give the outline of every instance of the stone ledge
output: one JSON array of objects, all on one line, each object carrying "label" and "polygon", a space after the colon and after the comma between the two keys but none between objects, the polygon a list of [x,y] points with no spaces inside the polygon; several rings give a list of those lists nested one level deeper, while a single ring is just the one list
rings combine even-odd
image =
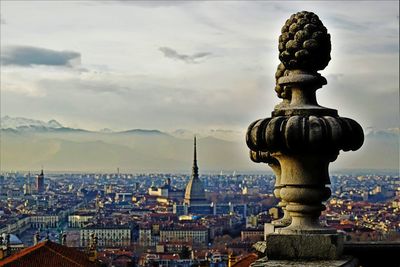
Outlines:
[{"label": "stone ledge", "polygon": [[361,242],[350,242],[344,242],[344,255],[351,255],[359,260],[361,266],[366,267],[374,267],[378,266],[391,267],[400,267],[400,262],[399,258],[400,252],[400,241],[381,241],[375,242],[371,241]]},{"label": "stone ledge", "polygon": [[304,260],[305,261],[298,261],[292,260],[294,261],[284,260],[269,260],[266,256],[256,261],[249,266],[254,267],[283,267],[287,266],[298,267],[358,267],[359,265],[358,260],[352,257],[342,257],[341,259],[335,260],[308,261]]},{"label": "stone ledge", "polygon": [[265,251],[267,256],[270,260],[334,260],[341,257],[343,250],[344,236],[337,234],[289,234],[285,235],[281,234],[270,234],[266,236],[266,247]]}]

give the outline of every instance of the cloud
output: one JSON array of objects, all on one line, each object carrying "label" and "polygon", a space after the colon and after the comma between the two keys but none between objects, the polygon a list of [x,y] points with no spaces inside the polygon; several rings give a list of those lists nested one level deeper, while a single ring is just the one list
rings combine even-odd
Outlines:
[{"label": "cloud", "polygon": [[355,19],[345,17],[342,15],[334,14],[328,17],[330,21],[334,27],[339,28],[346,30],[353,31],[351,32],[358,31],[363,31],[367,30],[373,26],[371,22],[360,22],[353,20]]},{"label": "cloud", "polygon": [[117,94],[119,95],[128,93],[130,89],[129,86],[121,85],[113,81],[109,81],[100,79],[92,80],[94,79],[88,79],[83,75],[79,78],[75,78],[64,80],[55,80],[45,79],[40,81],[39,83],[42,88],[50,89],[56,87],[63,92],[68,91],[75,90],[82,93],[85,91],[88,93],[95,93],[96,95],[104,93],[105,94]]},{"label": "cloud", "polygon": [[166,7],[182,5],[190,3],[190,1],[184,1],[180,0],[176,1],[168,1],[164,0],[160,1],[147,1],[127,0],[101,0],[97,2],[99,2],[105,4],[122,4],[131,5],[135,6],[152,8],[155,7]]},{"label": "cloud", "polygon": [[75,65],[80,65],[81,55],[80,53],[72,51],[59,51],[43,48],[27,46],[9,46],[4,49],[3,55],[2,53],[1,58],[1,63],[5,65],[28,66],[38,65],[55,66],[73,67]]},{"label": "cloud", "polygon": [[328,80],[329,81],[333,81],[333,80],[337,81],[343,79],[345,75],[342,73],[334,73],[326,75],[326,77]]},{"label": "cloud", "polygon": [[165,57],[170,58],[177,60],[183,61],[186,63],[192,64],[195,63],[199,63],[198,59],[199,60],[202,59],[211,55],[212,54],[208,52],[204,52],[196,53],[192,55],[179,54],[178,52],[170,48],[166,47],[160,47],[159,50],[163,53]]}]

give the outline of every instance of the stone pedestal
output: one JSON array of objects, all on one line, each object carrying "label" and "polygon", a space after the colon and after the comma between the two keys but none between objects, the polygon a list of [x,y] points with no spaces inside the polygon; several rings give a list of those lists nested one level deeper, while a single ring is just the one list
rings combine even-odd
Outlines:
[{"label": "stone pedestal", "polygon": [[277,228],[274,224],[270,223],[265,223],[264,226],[264,240],[266,240],[268,235],[269,235],[274,233],[276,228]]},{"label": "stone pedestal", "polygon": [[269,259],[274,260],[323,260],[321,259],[330,260],[341,258],[340,257],[343,251],[344,236],[337,234],[291,234],[283,235],[274,233],[266,236],[266,254]]}]

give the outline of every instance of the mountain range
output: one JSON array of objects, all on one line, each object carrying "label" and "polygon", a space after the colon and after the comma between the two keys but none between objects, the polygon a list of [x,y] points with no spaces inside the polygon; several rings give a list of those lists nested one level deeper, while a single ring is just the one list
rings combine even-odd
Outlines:
[{"label": "mountain range", "polygon": [[[74,171],[105,172],[114,171],[119,167],[121,171],[134,172],[190,172],[192,159],[192,139],[194,134],[191,130],[180,129],[170,132],[165,132],[155,129],[133,129],[122,131],[114,131],[110,129],[95,131],[67,127],[53,119],[47,122],[25,118],[5,116],[1,118],[0,161],[0,171],[23,170],[37,170],[43,165],[48,171]],[[245,129],[243,131],[221,130],[206,130],[198,134],[198,158],[201,171],[208,172],[233,171],[243,172],[268,170],[268,166],[251,162],[248,156],[248,149],[244,141]],[[365,132],[366,136],[364,144],[360,150],[355,152],[341,153],[337,161],[331,164],[331,169],[399,169],[399,128],[383,130],[369,130]]]}]

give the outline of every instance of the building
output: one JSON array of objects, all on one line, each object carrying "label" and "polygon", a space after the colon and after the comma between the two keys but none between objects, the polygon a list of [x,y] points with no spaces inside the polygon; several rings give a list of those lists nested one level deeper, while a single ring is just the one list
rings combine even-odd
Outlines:
[{"label": "building", "polygon": [[56,228],[59,226],[60,220],[59,216],[57,215],[50,215],[44,214],[42,215],[35,215],[30,217],[30,221],[32,229],[33,228],[43,228],[41,229],[48,228]]},{"label": "building", "polygon": [[182,201],[185,191],[177,188],[176,188],[171,185],[171,179],[167,178],[165,183],[164,185],[160,187],[152,186],[148,189],[148,194],[151,196],[156,196],[161,197],[166,199],[170,199],[176,201]]},{"label": "building", "polygon": [[235,214],[239,215],[243,220],[247,215],[247,204],[219,203],[209,203],[201,204],[189,205],[185,204],[173,204],[173,213],[177,214],[178,216],[191,214],[202,215],[228,215]]},{"label": "building", "polygon": [[239,215],[243,218],[245,218],[247,214],[247,204],[238,204],[226,203],[215,204],[211,203],[207,200],[205,196],[205,192],[203,183],[200,179],[198,173],[197,159],[196,140],[196,136],[194,139],[194,157],[193,161],[192,174],[188,183],[186,187],[185,193],[184,200],[183,204],[174,204],[173,208],[173,212],[179,216],[182,215],[192,214],[203,215],[212,215],[233,214],[235,213]]},{"label": "building", "polygon": [[259,229],[255,229],[251,228],[252,229],[245,229],[241,231],[241,241],[251,241],[255,242],[258,241],[262,241],[264,238],[264,230],[263,228]]},{"label": "building", "polygon": [[127,225],[105,225],[107,226],[99,225],[91,225],[93,226],[88,226],[80,230],[80,247],[87,247],[90,243],[90,238],[93,233],[98,239],[97,247],[122,247],[131,245],[131,239],[132,233],[131,228]]},{"label": "building", "polygon": [[38,193],[40,193],[44,192],[45,188],[44,183],[44,176],[43,169],[42,169],[40,174],[36,176],[36,189]]},{"label": "building", "polygon": [[20,216],[11,220],[10,220],[5,224],[1,225],[0,231],[0,235],[2,234],[9,233],[13,233],[20,234],[27,230],[27,229],[31,228],[31,217],[27,215],[20,215]]},{"label": "building", "polygon": [[[175,254],[161,253],[145,253],[147,254],[143,254],[139,262],[139,266],[170,266],[168,267],[177,266],[184,267],[199,266],[200,261],[202,260],[194,259],[181,259],[179,255],[180,254],[173,253]],[[203,266],[205,265],[200,265]]]},{"label": "building", "polygon": [[197,159],[196,142],[196,137],[194,137],[194,156],[193,161],[192,174],[188,183],[186,187],[184,199],[184,203],[190,205],[190,206],[200,204],[200,205],[207,204],[207,200],[206,200],[204,187],[203,183],[200,179],[198,173]]},{"label": "building", "polygon": [[87,225],[90,221],[95,215],[94,213],[75,213],[77,214],[72,214],[68,216],[68,227],[73,228],[81,228]]},{"label": "building", "polygon": [[169,188],[168,179],[166,183],[166,184],[161,187],[151,186],[148,190],[148,194],[152,196],[155,196],[166,197],[167,199],[168,195]]},{"label": "building", "polygon": [[172,227],[167,227],[160,229],[160,242],[186,242],[192,244],[195,246],[206,246],[209,241],[209,235],[208,228],[204,226],[198,225],[199,226],[182,227],[178,226]]},{"label": "building", "polygon": [[159,239],[156,238],[160,236],[157,236],[157,237],[152,234],[152,228],[149,226],[143,226],[139,227],[139,236],[138,241],[139,245],[144,246],[154,246],[158,243]]},{"label": "building", "polygon": [[25,183],[23,187],[24,193],[24,195],[28,195],[32,194],[31,181],[30,173],[29,173],[26,178],[26,179]]},{"label": "building", "polygon": [[119,203],[122,202],[126,202],[131,203],[132,201],[133,194],[129,192],[119,192],[121,193],[116,193],[115,196],[115,202]]}]

